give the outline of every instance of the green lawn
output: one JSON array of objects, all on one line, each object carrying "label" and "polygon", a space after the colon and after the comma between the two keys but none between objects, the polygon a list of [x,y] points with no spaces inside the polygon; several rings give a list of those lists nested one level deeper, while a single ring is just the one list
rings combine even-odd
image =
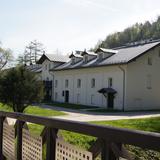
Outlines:
[{"label": "green lawn", "polygon": [[65,103],[52,102],[50,103],[46,103],[46,105],[54,106],[59,107],[71,109],[79,109],[77,110],[84,109],[94,109],[95,107],[95,109],[99,107],[93,106],[89,106],[77,104]]},{"label": "green lawn", "polygon": [[[106,121],[94,122],[90,122],[99,125],[105,125],[123,128],[127,128],[132,129],[141,130],[145,131],[158,132],[160,133],[160,117],[156,117],[156,118],[135,119],[127,120],[122,120]],[[95,142],[96,138],[94,137],[84,135],[67,131],[62,130],[58,133],[61,135],[62,135],[65,140],[72,144],[77,145],[83,148],[87,149]],[[160,154],[159,152],[144,150],[138,147],[130,146],[127,145],[126,147],[131,153],[135,155],[137,160],[143,159],[141,160],[151,159],[160,160]],[[39,134],[39,136],[43,129],[43,126],[33,124],[29,124],[29,128],[33,133],[38,134]]]},{"label": "green lawn", "polygon": [[99,125],[106,125],[118,127],[122,128],[126,128],[139,130],[148,131],[155,132],[159,132],[160,134],[160,117],[154,117],[152,118],[135,119],[121,120],[108,121],[92,122],[93,123]]},{"label": "green lawn", "polygon": [[[24,112],[24,113],[29,114],[41,116],[57,116],[66,115],[66,114],[60,111],[50,110],[52,109],[46,109],[36,106],[30,106],[26,108]],[[0,104],[0,111],[4,111],[13,112],[13,110],[8,106],[1,103]]]}]

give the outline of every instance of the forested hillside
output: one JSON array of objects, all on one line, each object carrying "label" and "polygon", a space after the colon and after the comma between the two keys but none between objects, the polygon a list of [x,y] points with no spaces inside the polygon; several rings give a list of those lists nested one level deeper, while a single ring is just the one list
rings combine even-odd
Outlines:
[{"label": "forested hillside", "polygon": [[100,47],[109,48],[113,48],[117,47],[122,46],[127,43],[149,39],[154,39],[152,40],[159,39],[160,39],[160,16],[159,16],[156,21],[151,23],[152,22],[147,21],[143,24],[141,23],[137,23],[134,25],[125,29],[125,30],[121,32],[117,32],[113,34],[108,35],[104,41],[99,41],[96,46],[95,48]]}]

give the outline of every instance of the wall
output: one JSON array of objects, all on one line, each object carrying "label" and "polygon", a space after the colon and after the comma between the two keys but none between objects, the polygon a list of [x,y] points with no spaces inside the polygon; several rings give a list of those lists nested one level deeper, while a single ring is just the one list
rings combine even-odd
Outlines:
[{"label": "wall", "polygon": [[[156,109],[160,109],[160,89],[159,85],[160,81],[160,70],[159,72],[160,66],[160,58],[159,54],[160,48],[158,47],[150,51],[146,54],[139,58],[135,61],[131,63],[128,64],[127,69],[127,73],[126,96],[126,100],[125,109],[128,110],[139,110]],[[151,82],[151,88],[148,89],[147,86],[148,82],[147,77],[149,75],[151,75],[151,79],[150,84]],[[151,56],[153,63],[152,65],[148,65],[147,61],[149,56],[150,58]]]},{"label": "wall", "polygon": [[[90,68],[80,69],[67,70],[59,71],[54,71],[54,74],[55,80],[58,80],[58,84],[57,88],[54,88],[54,93],[58,94],[57,100],[54,96],[54,100],[61,102],[64,102],[64,98],[62,95],[62,91],[65,90],[69,90],[70,97],[69,100],[70,103],[78,103],[90,106],[94,105],[97,106],[103,107],[107,107],[107,105],[106,98],[101,94],[97,92],[102,88],[107,88],[108,86],[108,78],[112,77],[113,79],[113,87],[117,92],[114,102],[115,109],[122,109],[123,93],[123,74],[121,70],[120,70],[118,66],[107,66],[105,67]],[[91,79],[95,77],[96,83],[95,88],[91,88]],[[77,79],[81,79],[82,83],[81,88],[77,88]],[[65,80],[68,79],[69,81],[69,87],[65,89]],[[78,93],[80,95],[79,97],[79,101],[77,101],[77,97]],[[91,104],[91,102],[91,95],[93,100]]]}]

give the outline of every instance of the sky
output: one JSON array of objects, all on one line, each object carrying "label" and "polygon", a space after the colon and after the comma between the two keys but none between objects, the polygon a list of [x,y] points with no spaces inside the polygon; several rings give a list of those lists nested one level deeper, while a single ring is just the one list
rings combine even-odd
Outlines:
[{"label": "sky", "polygon": [[25,46],[29,44],[30,41],[37,40],[44,44],[45,49],[47,53],[51,54],[58,50],[65,54],[71,53],[72,51],[79,50],[89,49],[94,46],[100,40],[105,39],[108,34],[113,33],[117,31],[121,31],[137,22],[145,22],[146,20],[155,21],[158,15],[160,15],[160,0],[91,0],[0,0],[0,40],[3,47],[8,48],[12,50],[15,57],[24,52]]}]

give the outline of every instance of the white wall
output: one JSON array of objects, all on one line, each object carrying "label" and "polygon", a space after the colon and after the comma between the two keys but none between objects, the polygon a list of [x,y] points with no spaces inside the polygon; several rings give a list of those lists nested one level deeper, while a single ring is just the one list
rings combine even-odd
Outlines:
[{"label": "white wall", "polygon": [[[107,88],[108,86],[108,78],[112,77],[113,79],[113,87],[117,92],[114,102],[115,109],[122,109],[123,93],[123,74],[121,70],[120,70],[118,66],[107,66],[105,67],[90,68],[80,69],[67,70],[59,71],[55,71],[54,74],[55,80],[58,80],[58,87],[54,89],[54,93],[58,92],[58,96],[57,101],[62,102],[64,102],[64,98],[62,95],[62,91],[65,90],[69,90],[70,97],[69,100],[70,103],[77,103],[77,94],[81,95],[80,96],[80,104],[89,105],[89,106],[93,105],[103,107],[107,107],[107,103],[105,97],[101,94],[97,92],[102,88]],[[91,88],[91,79],[95,77],[96,83],[95,88]],[[81,79],[82,83],[81,88],[77,88],[77,79]],[[65,89],[65,80],[68,79],[69,81],[69,87]],[[93,100],[94,104],[91,103],[91,96],[94,96]]]},{"label": "white wall", "polygon": [[[160,80],[160,70],[159,72],[160,66],[160,59],[159,55],[160,47],[159,49],[158,47],[153,50],[150,51],[146,54],[139,58],[134,62],[128,64],[127,69],[127,73],[126,96],[126,100],[125,109],[128,110],[140,110],[145,109],[143,110],[152,109],[160,109],[160,84],[159,86]],[[147,75],[151,75],[151,89],[147,89]],[[154,63],[150,66],[147,62],[148,57],[151,57],[153,62]]]},{"label": "white wall", "polygon": [[[49,65],[50,63],[50,67],[54,67],[54,62],[50,62],[50,61],[46,59],[42,64],[42,80],[47,80],[48,77],[49,81],[53,80],[53,78],[49,72]],[[47,69],[46,67],[47,65]]]}]

